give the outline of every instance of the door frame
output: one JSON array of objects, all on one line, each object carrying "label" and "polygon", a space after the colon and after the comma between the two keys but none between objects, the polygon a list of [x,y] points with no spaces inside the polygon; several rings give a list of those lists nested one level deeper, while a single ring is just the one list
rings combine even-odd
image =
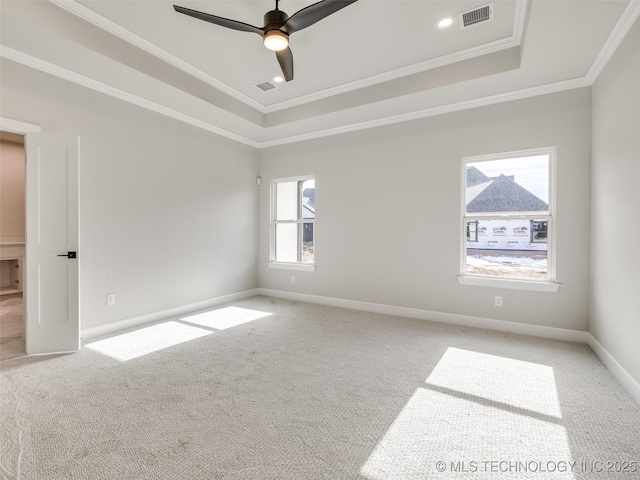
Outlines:
[{"label": "door frame", "polygon": [[[25,136],[29,133],[41,133],[42,129],[39,125],[32,124],[4,117],[0,117],[0,130],[8,133],[12,133]],[[27,330],[26,325],[28,320],[27,317],[27,309],[23,307],[24,331],[25,342],[26,342]],[[29,280],[26,270],[23,270],[22,283],[23,281],[23,291],[25,291],[27,283]],[[29,255],[27,244],[25,243],[25,258]],[[26,162],[26,144],[24,149],[25,153],[25,164]],[[25,219],[27,214],[25,210]]]},{"label": "door frame", "polygon": [[13,133],[22,135],[26,135],[28,133],[41,133],[41,128],[39,125],[31,124],[7,118],[3,117],[0,117],[0,130],[9,133]]}]

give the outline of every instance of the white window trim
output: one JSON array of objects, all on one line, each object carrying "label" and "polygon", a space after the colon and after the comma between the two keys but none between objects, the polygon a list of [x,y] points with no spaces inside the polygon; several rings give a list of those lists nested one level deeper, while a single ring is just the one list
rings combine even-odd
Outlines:
[{"label": "white window trim", "polygon": [[[457,277],[459,285],[463,285],[556,293],[561,285],[556,282],[556,213],[556,197],[557,147],[543,147],[534,149],[466,157],[462,158],[461,167],[460,236],[460,272]],[[468,163],[493,160],[504,160],[539,155],[549,155],[549,212],[539,216],[550,218],[547,251],[547,280],[532,280],[512,279],[501,277],[493,277],[469,274],[465,271],[466,261],[466,232],[465,217],[467,217],[466,208],[466,168]],[[484,215],[487,219],[496,218],[504,218],[502,215]],[[522,217],[530,218],[532,215],[528,213]],[[473,214],[474,217],[483,215]],[[531,213],[535,216],[535,212]]]},{"label": "white window trim", "polygon": [[457,278],[460,285],[474,286],[520,290],[552,293],[556,293],[561,285],[559,283],[547,281],[531,281],[515,279],[497,278],[491,278],[483,276],[459,275]]},{"label": "white window trim", "polygon": [[315,264],[300,263],[296,263],[278,262],[273,261],[268,263],[268,268],[301,271],[314,272],[317,267]]},{"label": "white window trim", "polygon": [[[298,271],[314,272],[317,267],[316,263],[312,264],[299,262],[279,262],[275,261],[276,252],[275,251],[275,222],[276,202],[275,185],[282,182],[315,180],[317,185],[316,177],[312,175],[298,176],[272,179],[270,183],[270,253],[268,265],[269,268]],[[315,259],[315,252],[317,243],[316,238],[316,232],[315,228],[316,220],[315,217],[312,222],[307,221],[303,223],[314,223],[314,261]],[[291,223],[300,223],[297,219]]]}]

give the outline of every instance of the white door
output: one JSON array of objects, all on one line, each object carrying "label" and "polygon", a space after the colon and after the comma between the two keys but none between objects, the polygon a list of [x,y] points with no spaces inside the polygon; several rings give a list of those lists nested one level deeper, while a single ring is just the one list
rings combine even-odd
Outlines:
[{"label": "white door", "polygon": [[79,138],[72,136],[30,133],[25,136],[26,154],[26,283],[24,292],[25,304],[26,354],[65,352],[78,350],[80,346],[79,301],[79,239],[78,222]]}]

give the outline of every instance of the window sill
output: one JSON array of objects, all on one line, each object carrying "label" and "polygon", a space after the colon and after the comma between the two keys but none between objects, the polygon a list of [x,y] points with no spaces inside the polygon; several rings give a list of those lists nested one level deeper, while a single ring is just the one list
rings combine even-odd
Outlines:
[{"label": "window sill", "polygon": [[312,264],[294,263],[272,262],[268,263],[269,268],[289,270],[300,271],[314,272],[316,269],[316,265]]},{"label": "window sill", "polygon": [[552,293],[556,293],[561,285],[561,284],[553,282],[539,282],[533,281],[490,278],[459,275],[458,280],[459,284],[463,285],[498,288],[521,290],[530,291]]}]

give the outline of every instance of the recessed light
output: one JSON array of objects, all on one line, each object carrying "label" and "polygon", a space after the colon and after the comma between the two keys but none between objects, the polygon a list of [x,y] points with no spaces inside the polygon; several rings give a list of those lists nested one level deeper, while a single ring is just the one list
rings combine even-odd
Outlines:
[{"label": "recessed light", "polygon": [[273,81],[277,83],[282,83],[284,80],[285,79],[281,76],[275,76],[274,78],[273,76]]},{"label": "recessed light", "polygon": [[439,29],[445,29],[451,26],[452,26],[455,21],[456,20],[452,17],[445,17],[441,19],[436,23],[436,27]]}]

